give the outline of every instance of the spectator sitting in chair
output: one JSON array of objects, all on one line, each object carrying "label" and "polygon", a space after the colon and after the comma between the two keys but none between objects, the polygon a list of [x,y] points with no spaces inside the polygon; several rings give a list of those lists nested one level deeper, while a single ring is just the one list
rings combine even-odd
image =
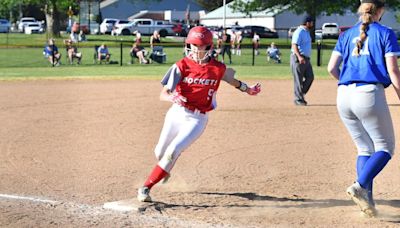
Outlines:
[{"label": "spectator sitting in chair", "polygon": [[137,45],[140,45],[142,42],[141,33],[137,30],[132,33],[135,34],[135,40],[134,40]]},{"label": "spectator sitting in chair", "polygon": [[[131,57],[140,59],[139,60],[140,64],[148,64],[149,62],[150,61],[145,58],[146,54],[147,56],[147,52],[143,47],[136,43],[134,43],[131,48],[130,53]],[[132,60],[131,59],[131,64],[133,64]]]},{"label": "spectator sitting in chair", "polygon": [[98,55],[98,59],[100,63],[102,60],[106,60],[104,61],[109,62],[110,58],[110,54],[106,44],[102,44],[98,49],[97,51]]},{"label": "spectator sitting in chair", "polygon": [[76,47],[71,40],[65,40],[66,48],[69,62],[71,63],[69,64],[73,64],[73,60],[76,59],[79,61],[76,63],[80,64],[81,63],[82,53],[78,52]]},{"label": "spectator sitting in chair", "polygon": [[272,42],[270,46],[267,50],[266,53],[267,51],[267,60],[269,63],[270,59],[272,59],[276,62],[274,63],[281,63],[281,60],[280,55],[281,55],[280,51],[276,46],[274,42]]},{"label": "spectator sitting in chair", "polygon": [[54,42],[54,39],[50,38],[52,39],[49,39],[43,51],[44,56],[47,58],[52,65],[58,66],[62,63],[60,61],[61,57],[61,53],[58,52],[58,49]]}]

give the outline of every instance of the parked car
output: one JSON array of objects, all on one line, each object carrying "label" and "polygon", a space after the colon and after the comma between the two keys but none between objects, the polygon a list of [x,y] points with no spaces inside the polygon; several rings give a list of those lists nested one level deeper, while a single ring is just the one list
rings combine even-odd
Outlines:
[{"label": "parked car", "polygon": [[339,25],[336,23],[324,23],[322,26],[322,37],[325,38],[336,38],[336,40],[339,36],[340,31],[339,30]]},{"label": "parked car", "polygon": [[111,35],[116,35],[115,32],[118,28],[123,27],[131,22],[132,21],[126,20],[117,20],[113,25],[111,32]]},{"label": "parked car", "polygon": [[118,20],[118,19],[109,18],[105,18],[100,25],[100,33],[103,34],[110,34],[114,25]]},{"label": "parked car", "polygon": [[288,31],[288,37],[291,38],[292,38],[294,31],[299,27],[297,26],[293,26],[295,27],[290,27]]},{"label": "parked car", "polygon": [[316,31],[315,29],[315,39],[320,40],[323,38],[322,34],[322,30],[321,29],[317,29]]},{"label": "parked car", "polygon": [[99,34],[99,27],[100,27],[98,23],[94,22],[91,21],[90,24],[90,32],[89,29],[89,24],[85,23],[81,23],[79,27],[80,27],[80,30],[82,30],[84,34]]},{"label": "parked car", "polygon": [[236,33],[239,32],[243,32],[244,27],[237,25],[231,25],[233,26],[229,26],[226,28],[232,32]]},{"label": "parked car", "polygon": [[173,23],[174,27],[172,29],[176,36],[187,36],[188,30],[187,26],[181,23]]},{"label": "parked car", "polygon": [[134,31],[138,31],[139,32],[143,35],[151,35],[156,30],[158,30],[161,37],[164,37],[168,35],[173,35],[174,33],[173,29],[175,25],[170,23],[167,21],[156,20],[150,19],[134,19],[133,21],[120,27],[115,30],[116,35],[132,35]]},{"label": "parked car", "polygon": [[243,37],[248,37],[252,38],[255,32],[261,37],[259,38],[277,38],[279,37],[277,32],[270,29],[266,27],[260,26],[244,26],[243,29]]},{"label": "parked car", "polygon": [[29,22],[31,23],[26,23],[25,27],[24,28],[24,33],[26,34],[43,33],[44,31],[42,25],[42,23],[40,22]]},{"label": "parked car", "polygon": [[18,23],[18,31],[24,33],[25,31],[25,27],[28,23],[37,22],[37,20],[35,18],[31,17],[23,17],[23,19],[22,17]]},{"label": "parked car", "polygon": [[11,25],[9,21],[6,19],[0,19],[0,32],[3,33],[8,33],[10,30]]},{"label": "parked car", "polygon": [[339,29],[339,35],[340,35],[350,28],[352,27],[350,26],[340,26]]}]

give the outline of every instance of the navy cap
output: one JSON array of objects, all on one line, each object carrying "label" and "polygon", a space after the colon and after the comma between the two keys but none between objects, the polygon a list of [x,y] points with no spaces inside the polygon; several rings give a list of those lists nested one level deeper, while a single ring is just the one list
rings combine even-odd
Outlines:
[{"label": "navy cap", "polygon": [[372,3],[376,5],[378,7],[383,7],[385,3],[385,0],[361,0],[360,2],[362,3],[360,4],[365,3]]},{"label": "navy cap", "polygon": [[309,15],[307,15],[303,18],[302,23],[305,24],[308,22],[313,22],[314,21],[312,17]]}]

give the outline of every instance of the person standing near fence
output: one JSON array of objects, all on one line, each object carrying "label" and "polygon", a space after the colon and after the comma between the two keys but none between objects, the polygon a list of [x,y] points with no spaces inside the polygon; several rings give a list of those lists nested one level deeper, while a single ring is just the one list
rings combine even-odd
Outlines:
[{"label": "person standing near fence", "polygon": [[[400,100],[400,74],[397,59],[400,54],[400,50],[395,33],[387,27],[378,23],[384,12],[384,0],[362,0],[358,11],[361,21],[341,35],[332,53],[328,66],[328,73],[338,80],[337,99],[337,109],[342,120],[357,147],[358,153],[356,165],[357,175],[356,182],[347,188],[347,193],[360,208],[363,213],[369,217],[373,217],[377,214],[372,193],[373,179],[382,171],[393,155],[395,147],[395,139],[393,125],[384,90],[392,84]],[[342,69],[339,68],[342,63]]]},{"label": "person standing near fence", "polygon": [[236,55],[241,56],[241,45],[243,37],[242,38],[242,33],[241,31],[237,31],[236,34],[235,45],[236,43]]},{"label": "person standing near fence", "polygon": [[155,45],[159,45],[160,42],[161,44],[161,40],[159,32],[156,29],[153,33],[153,34],[150,38],[150,47],[152,50]]},{"label": "person standing near fence", "polygon": [[231,35],[227,32],[227,28],[226,30],[225,28],[222,34],[222,47],[221,51],[222,59],[222,63],[226,62],[225,61],[225,52],[228,56],[229,60],[229,64],[232,64],[231,57]]},{"label": "person standing near fence", "polygon": [[292,36],[291,49],[290,64],[294,80],[294,101],[295,105],[305,106],[308,104],[304,98],[311,86],[314,79],[314,75],[310,59],[312,48],[311,44],[312,40],[310,34],[310,29],[314,26],[314,22],[311,16],[307,15],[304,18],[301,25],[296,29]]},{"label": "person standing near fence", "polygon": [[260,41],[260,37],[255,31],[252,39],[254,51],[255,53],[253,54],[258,55],[259,55],[259,51],[258,48],[259,50]]}]

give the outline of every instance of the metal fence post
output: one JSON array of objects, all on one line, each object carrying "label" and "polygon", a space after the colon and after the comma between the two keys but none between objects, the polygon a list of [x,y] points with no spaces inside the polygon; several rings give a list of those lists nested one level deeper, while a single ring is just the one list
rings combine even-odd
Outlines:
[{"label": "metal fence post", "polygon": [[252,66],[256,65],[255,64],[255,44],[253,41],[252,48]]},{"label": "metal fence post", "polygon": [[55,55],[54,51],[55,47],[54,41],[53,40],[52,49],[52,67],[56,66],[55,65],[54,62],[55,64]]},{"label": "metal fence post", "polygon": [[318,40],[317,43],[317,66],[321,66],[321,54],[322,44],[321,40]]},{"label": "metal fence post", "polygon": [[123,45],[121,40],[120,45],[120,66],[122,66],[123,56]]}]

